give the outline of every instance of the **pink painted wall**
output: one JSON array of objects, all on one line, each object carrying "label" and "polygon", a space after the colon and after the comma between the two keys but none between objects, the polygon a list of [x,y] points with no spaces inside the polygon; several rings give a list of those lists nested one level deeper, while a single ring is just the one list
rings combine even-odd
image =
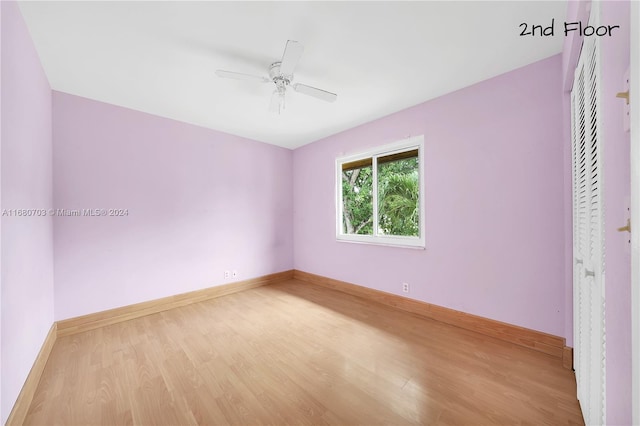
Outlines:
[{"label": "pink painted wall", "polygon": [[[401,282],[410,282],[412,298],[561,336],[565,336],[565,302],[564,215],[565,205],[561,92],[562,86],[561,54],[297,149],[294,153],[294,267],[298,269],[401,295]],[[352,244],[335,241],[335,159],[339,156],[356,152],[418,134],[425,134],[426,250]]]},{"label": "pink painted wall", "polygon": [[607,425],[627,425],[632,423],[631,410],[631,271],[629,233],[618,233],[617,228],[625,225],[629,217],[630,177],[630,133],[623,129],[623,112],[624,100],[615,97],[616,93],[624,91],[623,76],[630,63],[630,2],[602,2],[602,22],[621,26],[620,30],[612,37],[602,38],[602,63],[603,137],[605,244],[606,337]]},{"label": "pink painted wall", "polygon": [[[1,201],[2,209],[49,209],[53,205],[52,182],[51,90],[16,2],[3,2],[1,20],[2,45],[1,80],[1,133]],[[2,216],[1,253],[1,349],[2,357],[1,376],[2,400],[0,404],[2,423],[6,420],[22,386],[53,322],[54,299],[53,294],[53,222],[50,217],[14,217]]]},{"label": "pink painted wall", "polygon": [[55,205],[57,209],[128,208],[128,217],[56,217],[54,221],[55,245],[55,316],[58,320],[225,283],[224,270],[239,270],[239,280],[292,269],[292,151],[144,113],[53,91],[54,185]]}]

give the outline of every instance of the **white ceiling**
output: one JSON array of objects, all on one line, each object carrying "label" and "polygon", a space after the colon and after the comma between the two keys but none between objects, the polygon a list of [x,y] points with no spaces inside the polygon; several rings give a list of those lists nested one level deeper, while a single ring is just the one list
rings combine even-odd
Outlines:
[{"label": "white ceiling", "polygon": [[[154,114],[289,148],[294,148],[561,52],[563,42],[562,25],[566,10],[566,1],[532,2],[471,1],[411,2],[97,2],[90,1],[64,2],[22,2],[20,6],[53,89]],[[268,111],[273,84],[223,79],[213,75],[217,68],[266,76],[269,64],[280,59],[288,38],[302,43],[306,48],[295,74],[295,81],[338,93],[338,101],[328,103],[288,90],[286,111],[278,117]],[[555,36],[520,37],[520,23],[549,25],[555,17]]]}]

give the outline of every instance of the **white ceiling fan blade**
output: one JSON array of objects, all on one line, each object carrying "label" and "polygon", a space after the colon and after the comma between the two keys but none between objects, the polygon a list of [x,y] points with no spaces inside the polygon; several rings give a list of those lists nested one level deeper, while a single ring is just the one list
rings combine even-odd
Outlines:
[{"label": "white ceiling fan blade", "polygon": [[296,41],[288,40],[286,44],[285,50],[281,61],[280,68],[280,74],[285,76],[289,76],[293,75],[294,70],[298,63],[300,59],[303,52],[304,48],[302,44]]},{"label": "white ceiling fan blade", "polygon": [[284,92],[280,92],[276,89],[273,93],[271,99],[270,105],[269,107],[269,111],[276,114],[280,114],[284,109],[285,103]]},{"label": "white ceiling fan blade", "polygon": [[337,95],[333,93],[306,85],[302,84],[294,84],[293,87],[295,91],[329,102],[333,102],[337,99]]},{"label": "white ceiling fan blade", "polygon": [[215,73],[218,77],[235,79],[242,80],[249,80],[265,82],[272,82],[268,78],[249,74],[234,72],[222,70],[216,70]]}]

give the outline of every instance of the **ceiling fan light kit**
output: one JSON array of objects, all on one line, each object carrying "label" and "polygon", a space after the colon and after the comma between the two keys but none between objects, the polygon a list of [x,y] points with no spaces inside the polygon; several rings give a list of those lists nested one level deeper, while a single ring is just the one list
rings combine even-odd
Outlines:
[{"label": "ceiling fan light kit", "polygon": [[228,78],[241,80],[258,81],[265,83],[271,83],[275,84],[275,89],[272,96],[269,111],[279,114],[284,110],[285,104],[285,95],[287,87],[291,86],[294,91],[328,102],[334,102],[338,96],[334,93],[299,83],[293,83],[294,71],[299,61],[304,49],[303,45],[296,41],[288,40],[281,61],[272,63],[269,67],[269,78],[260,76],[223,70],[216,70],[216,75],[223,78]]}]

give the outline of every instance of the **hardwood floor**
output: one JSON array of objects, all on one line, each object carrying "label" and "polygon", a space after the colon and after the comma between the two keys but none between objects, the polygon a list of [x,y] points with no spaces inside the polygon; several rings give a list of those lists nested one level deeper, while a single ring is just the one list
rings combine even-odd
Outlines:
[{"label": "hardwood floor", "polygon": [[52,351],[26,419],[26,424],[108,425],[265,424],[367,424],[475,425],[480,424],[582,424],[573,375],[554,357],[328,289],[293,280],[190,305],[58,339]]}]

